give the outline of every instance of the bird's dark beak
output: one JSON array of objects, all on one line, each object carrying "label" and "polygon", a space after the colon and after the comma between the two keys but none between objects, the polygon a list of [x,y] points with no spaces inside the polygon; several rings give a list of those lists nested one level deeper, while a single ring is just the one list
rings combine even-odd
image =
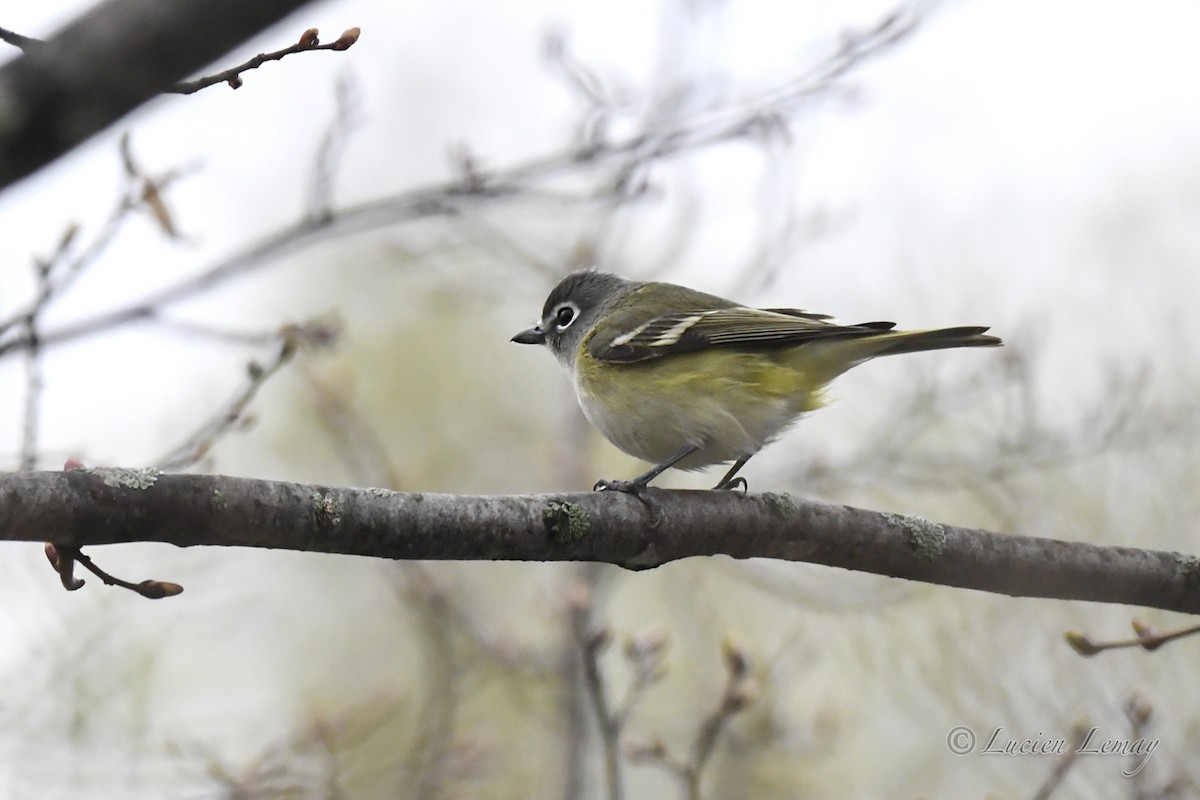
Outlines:
[{"label": "bird's dark beak", "polygon": [[546,338],[546,333],[538,326],[522,331],[512,337],[511,341],[522,344],[545,344]]}]

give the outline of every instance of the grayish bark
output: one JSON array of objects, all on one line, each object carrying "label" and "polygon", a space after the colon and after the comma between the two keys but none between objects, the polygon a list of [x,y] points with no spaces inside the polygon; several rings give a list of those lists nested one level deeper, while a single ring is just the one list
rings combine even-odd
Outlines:
[{"label": "grayish bark", "polygon": [[399,559],[598,561],[641,570],[686,557],[724,554],[737,558],[763,557],[813,563],[907,579],[1018,596],[1071,599],[1145,606],[1194,613],[1200,612],[1200,559],[1176,553],[1018,536],[948,526],[916,518],[809,501],[789,495],[702,491],[650,490],[661,512],[661,524],[650,527],[651,513],[638,498],[609,492],[559,495],[464,496],[316,486],[209,475],[158,475],[151,471],[100,469],[63,472],[31,472],[0,475],[0,538],[81,546],[143,541],[165,542],[181,546],[214,545],[274,548]]}]

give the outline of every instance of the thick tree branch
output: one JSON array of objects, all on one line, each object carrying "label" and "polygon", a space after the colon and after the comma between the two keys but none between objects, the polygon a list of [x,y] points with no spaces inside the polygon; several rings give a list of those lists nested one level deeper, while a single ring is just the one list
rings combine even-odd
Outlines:
[{"label": "thick tree branch", "polygon": [[27,51],[0,71],[0,189],[7,186],[64,154],[181,79],[212,62],[242,42],[308,1],[298,0],[108,0],[84,14],[51,39],[35,46],[24,45]]},{"label": "thick tree branch", "polygon": [[634,497],[609,493],[507,496],[459,496],[316,486],[207,475],[160,475],[151,470],[94,469],[65,472],[31,472],[0,475],[0,539],[50,542],[71,547],[138,541],[275,548],[404,559],[602,561],[633,569],[649,568],[689,556],[723,554],[739,558],[765,557],[829,565],[907,579],[1018,596],[1072,599],[1145,606],[1192,613],[1200,613],[1200,559],[1177,553],[1059,541],[946,526],[916,518],[802,500],[786,495],[654,490],[664,521],[651,530],[647,508]]}]

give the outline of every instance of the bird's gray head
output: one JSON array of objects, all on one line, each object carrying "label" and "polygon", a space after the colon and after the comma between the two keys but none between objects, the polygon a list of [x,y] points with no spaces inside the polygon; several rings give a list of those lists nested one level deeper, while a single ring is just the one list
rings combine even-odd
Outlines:
[{"label": "bird's gray head", "polygon": [[523,331],[513,337],[512,341],[523,344],[544,344],[568,367],[572,366],[581,341],[605,311],[628,295],[637,285],[618,276],[590,269],[569,274],[552,290],[545,302],[540,322],[534,327]]}]

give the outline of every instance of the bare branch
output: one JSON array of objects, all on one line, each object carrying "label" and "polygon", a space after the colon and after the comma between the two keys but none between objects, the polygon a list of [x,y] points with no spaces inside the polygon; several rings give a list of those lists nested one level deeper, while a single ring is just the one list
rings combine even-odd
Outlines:
[{"label": "bare branch", "polygon": [[1090,727],[1083,723],[1079,723],[1072,728],[1069,747],[1058,756],[1050,774],[1040,787],[1034,796],[1034,800],[1048,800],[1061,784],[1077,761],[1081,747],[1085,741]]},{"label": "bare branch", "polygon": [[339,335],[338,326],[328,321],[315,320],[303,325],[288,325],[276,334],[279,349],[267,363],[250,362],[247,369],[248,383],[209,421],[182,443],[156,461],[156,466],[163,470],[179,470],[193,465],[207,454],[215,443],[243,421],[246,410],[263,385],[290,361],[299,347],[329,347]]},{"label": "bare branch", "polygon": [[696,736],[684,775],[687,784],[689,800],[699,800],[700,794],[699,787],[703,771],[710,759],[720,734],[731,718],[752,701],[756,693],[755,685],[748,679],[748,666],[744,653],[735,645],[726,641],[724,648],[724,658],[728,673],[726,685],[718,704],[703,722]]},{"label": "bare branch", "polygon": [[69,591],[76,591],[85,585],[85,581],[74,576],[74,565],[78,563],[101,579],[105,584],[127,589],[148,599],[160,599],[182,593],[183,587],[175,583],[151,579],[144,580],[136,584],[113,576],[96,565],[92,559],[81,552],[79,548],[66,545],[56,545],[48,542],[43,546],[46,556],[52,567],[60,576],[63,586]]},{"label": "bare branch", "polygon": [[[80,226],[75,223],[68,224],[61,235],[51,256],[38,259],[36,263],[39,275],[34,296],[28,304],[0,322],[0,336],[16,326],[28,326],[30,319],[38,317],[45,309],[65,293],[86,270],[96,263],[134,211],[146,207],[169,238],[179,238],[165,204],[163,193],[168,186],[191,171],[191,167],[173,169],[158,175],[150,175],[139,168],[133,156],[129,135],[120,139],[119,149],[127,179],[108,216],[89,241],[77,247],[80,239]],[[23,338],[32,342],[33,336],[26,328]]]},{"label": "bare branch", "polygon": [[[310,218],[270,235],[246,250],[199,273],[120,308],[41,333],[40,345],[48,347],[156,316],[169,304],[193,297],[224,282],[317,243],[431,217],[454,217],[473,204],[528,195],[531,188],[557,180],[608,170],[595,178],[598,187],[593,201],[609,203],[624,200],[638,193],[636,176],[649,163],[728,141],[760,136],[764,126],[777,126],[784,116],[827,96],[847,73],[890,48],[911,33],[920,17],[916,12],[900,10],[863,33],[846,35],[841,46],[828,58],[798,77],[771,89],[650,129],[634,130],[622,139],[589,141],[501,169],[483,169],[473,162],[470,173],[440,184],[421,187],[316,218]],[[31,347],[28,337],[15,334],[0,342],[0,355]]]},{"label": "bare branch", "polygon": [[360,28],[354,27],[344,31],[338,39],[332,42],[323,44],[319,43],[317,28],[312,28],[305,31],[298,42],[288,47],[266,53],[260,53],[242,64],[214,74],[176,83],[162,90],[167,93],[184,94],[191,94],[209,86],[224,82],[234,89],[239,88],[243,82],[240,74],[255,69],[270,61],[277,61],[296,53],[325,50],[342,51],[349,49],[359,38]]},{"label": "bare branch", "polygon": [[668,771],[683,783],[686,799],[701,800],[701,779],[714,751],[720,734],[732,717],[745,708],[757,694],[756,686],[749,676],[748,662],[742,650],[727,640],[723,645],[723,659],[728,673],[724,689],[715,707],[701,722],[686,759],[672,754],[667,746],[658,738],[648,742],[635,742],[629,749],[630,757],[638,761],[658,766]]},{"label": "bare branch", "polygon": [[106,0],[74,20],[66,29],[36,47],[25,37],[6,36],[4,40],[25,45],[24,54],[0,69],[0,86],[4,87],[6,119],[12,121],[0,135],[0,188],[6,187],[53,161],[191,73],[207,65],[243,41],[302,5],[304,0],[172,0]]},{"label": "bare branch", "polygon": [[620,800],[624,795],[621,768],[620,737],[622,721],[614,715],[599,662],[600,657],[611,643],[612,633],[608,627],[595,627],[591,625],[591,601],[590,592],[584,591],[574,598],[571,607],[571,625],[582,660],[584,683],[596,717],[604,752],[606,796],[610,800]]},{"label": "bare branch", "polygon": [[0,475],[0,539],[50,542],[79,546],[153,540],[182,546],[229,545],[337,553],[400,559],[459,559],[608,562],[630,569],[647,569],[690,556],[725,554],[738,558],[763,557],[814,563],[925,582],[1018,596],[1086,600],[1200,613],[1200,558],[1178,553],[1002,534],[945,525],[918,518],[821,503],[787,495],[651,489],[663,516],[662,525],[650,529],[647,508],[636,498],[613,493],[489,496],[460,496],[318,486],[209,475],[160,475],[156,470],[97,469]]},{"label": "bare branch", "polygon": [[356,83],[347,75],[343,75],[337,82],[335,114],[322,137],[316,156],[306,213],[307,218],[318,224],[328,222],[333,216],[333,187],[337,166],[348,141],[361,119],[361,110]]},{"label": "bare branch", "polygon": [[1162,634],[1146,623],[1136,619],[1131,622],[1136,638],[1124,640],[1096,642],[1086,635],[1077,631],[1068,631],[1064,636],[1067,643],[1079,654],[1085,656],[1092,656],[1108,650],[1140,647],[1148,651],[1153,651],[1170,642],[1200,634],[1200,624]]}]

